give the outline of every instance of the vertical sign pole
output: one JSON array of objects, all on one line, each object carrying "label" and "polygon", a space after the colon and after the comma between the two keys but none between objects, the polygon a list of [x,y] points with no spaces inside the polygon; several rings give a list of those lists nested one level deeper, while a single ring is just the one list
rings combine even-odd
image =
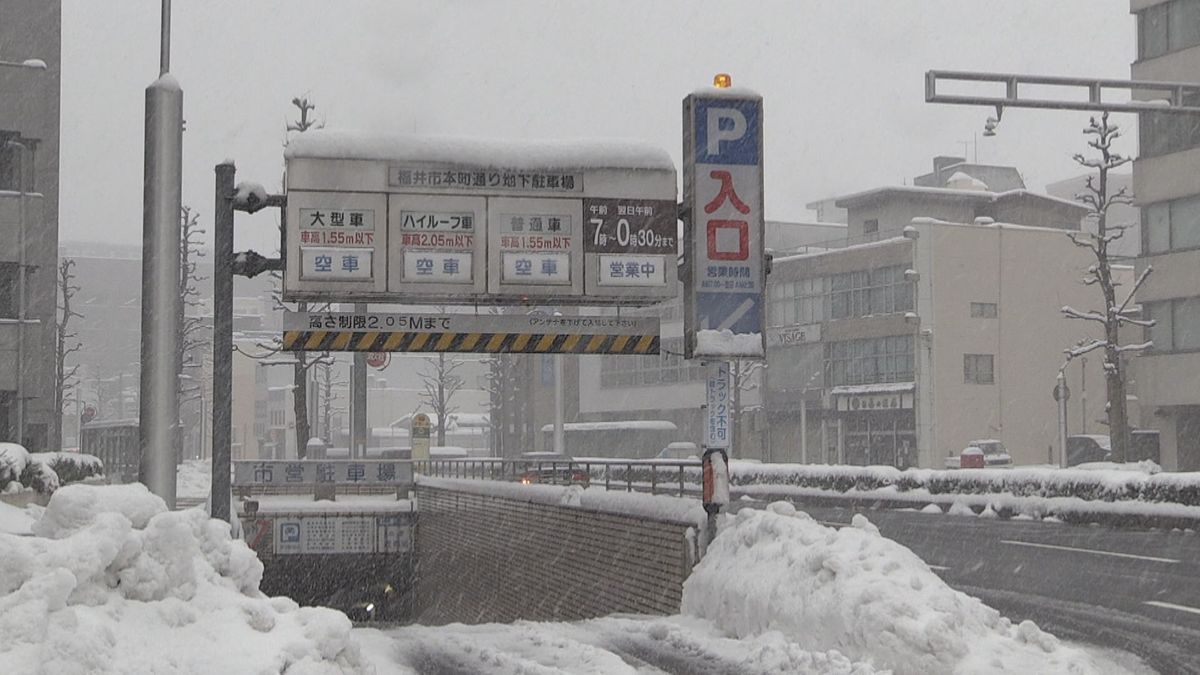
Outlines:
[{"label": "vertical sign pole", "polygon": [[[367,379],[366,356],[365,352],[355,351],[353,357],[352,373],[351,412],[351,446],[349,450],[349,458],[364,458],[366,446],[368,442],[367,423]],[[367,303],[355,303],[354,307],[355,313],[367,313]]]},{"label": "vertical sign pole", "polygon": [[213,332],[212,448],[211,517],[227,521],[230,517],[230,480],[232,429],[232,318],[234,214],[233,203],[235,168],[232,163],[222,163],[215,167],[214,247],[213,300],[214,321]]}]

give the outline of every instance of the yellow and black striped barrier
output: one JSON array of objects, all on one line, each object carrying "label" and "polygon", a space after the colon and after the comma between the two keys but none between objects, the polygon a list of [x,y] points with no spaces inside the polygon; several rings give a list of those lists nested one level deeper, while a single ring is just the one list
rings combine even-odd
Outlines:
[{"label": "yellow and black striped barrier", "polygon": [[442,333],[386,331],[289,330],[283,334],[283,349],[290,351],[405,352],[515,353],[564,354],[626,354],[631,355],[658,354],[660,349],[659,335],[607,335],[453,332]]}]

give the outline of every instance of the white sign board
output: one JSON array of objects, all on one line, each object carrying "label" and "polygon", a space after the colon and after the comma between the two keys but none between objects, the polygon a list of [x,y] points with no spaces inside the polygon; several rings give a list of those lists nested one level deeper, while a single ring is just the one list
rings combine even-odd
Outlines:
[{"label": "white sign board", "polygon": [[[762,357],[765,349],[765,317],[763,249],[762,142],[762,99],[755,94],[731,95],[714,89],[712,94],[692,94],[685,99],[684,160],[685,164],[684,197],[691,213],[688,241],[689,266],[685,302],[685,353],[688,359],[707,356],[738,357]],[[758,337],[756,348],[735,353],[707,354],[696,335],[701,330],[724,331]],[[740,340],[738,344],[754,346],[755,340]]]},{"label": "white sign board", "polygon": [[309,485],[328,483],[347,485],[360,484],[410,485],[413,479],[411,462],[402,460],[380,461],[330,460],[239,460],[233,462],[234,468],[233,485],[239,487],[262,486]]},{"label": "white sign board", "polygon": [[821,342],[821,323],[772,328],[767,330],[767,343],[772,347],[787,347],[795,345],[817,343]]},{"label": "white sign board", "polygon": [[727,361],[709,363],[706,387],[706,426],[704,446],[708,448],[729,449],[732,433],[730,365]]},{"label": "white sign board", "polygon": [[[367,134],[324,130],[299,135],[286,146],[287,239],[283,298],[288,301],[337,302],[384,302],[402,304],[526,304],[533,297],[549,305],[643,305],[678,296],[677,174],[668,154],[659,148],[619,141],[508,141]],[[618,261],[623,274],[613,273]]]},{"label": "white sign board", "polygon": [[273,553],[277,555],[320,554],[347,554],[401,553],[410,551],[412,547],[412,527],[403,522],[400,514],[370,514],[366,515],[309,516],[295,515],[273,517]]}]

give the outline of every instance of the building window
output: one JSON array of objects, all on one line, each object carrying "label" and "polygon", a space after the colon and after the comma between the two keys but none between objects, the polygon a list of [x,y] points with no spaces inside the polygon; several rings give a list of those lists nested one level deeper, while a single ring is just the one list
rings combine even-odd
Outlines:
[{"label": "building window", "polygon": [[970,384],[994,384],[994,357],[990,354],[964,354],[964,382]]},{"label": "building window", "polygon": [[970,314],[971,318],[997,318],[997,303],[992,303],[971,302],[970,305]]},{"label": "building window", "polygon": [[1145,225],[1142,244],[1143,253],[1154,254],[1177,250],[1200,248],[1200,196],[1193,196],[1149,205],[1143,209],[1143,221]]},{"label": "building window", "polygon": [[1147,330],[1147,338],[1153,342],[1153,352],[1163,352],[1200,350],[1200,297],[1192,297],[1144,303],[1142,307],[1145,317],[1155,321],[1155,325]]},{"label": "building window", "polygon": [[863,234],[871,234],[879,232],[879,223],[878,219],[866,219],[863,224]]},{"label": "building window", "polygon": [[18,318],[18,272],[19,264],[12,262],[0,262],[0,318],[13,319]]},{"label": "building window", "polygon": [[867,271],[860,271],[833,275],[830,279],[829,317],[833,319],[861,317],[909,311],[913,309],[913,285],[904,277],[905,266],[893,266]]},{"label": "building window", "polygon": [[830,386],[870,384],[913,381],[913,337],[908,335],[886,337],[826,343],[826,365]]},{"label": "building window", "polygon": [[825,320],[826,280],[823,276],[795,281],[774,283],[768,286],[768,318],[771,326],[786,326],[819,323]]},{"label": "building window", "polygon": [[620,388],[667,385],[683,382],[702,381],[706,379],[705,368],[697,361],[691,362],[684,360],[682,356],[683,346],[682,339],[662,340],[661,350],[659,354],[638,356],[624,355],[601,355],[600,388]]},{"label": "building window", "polygon": [[1200,0],[1175,0],[1150,7],[1138,13],[1138,60],[1154,58],[1200,44]]}]

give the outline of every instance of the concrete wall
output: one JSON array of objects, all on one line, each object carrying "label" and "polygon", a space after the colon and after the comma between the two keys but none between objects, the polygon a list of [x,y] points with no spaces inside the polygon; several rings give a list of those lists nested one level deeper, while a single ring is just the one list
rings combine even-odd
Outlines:
[{"label": "concrete wall", "polygon": [[416,620],[423,624],[506,622],[517,620],[576,620],[618,613],[671,614],[679,612],[683,584],[693,562],[685,523],[657,522],[640,518],[420,486],[416,487],[420,512],[416,538],[417,561]]}]

